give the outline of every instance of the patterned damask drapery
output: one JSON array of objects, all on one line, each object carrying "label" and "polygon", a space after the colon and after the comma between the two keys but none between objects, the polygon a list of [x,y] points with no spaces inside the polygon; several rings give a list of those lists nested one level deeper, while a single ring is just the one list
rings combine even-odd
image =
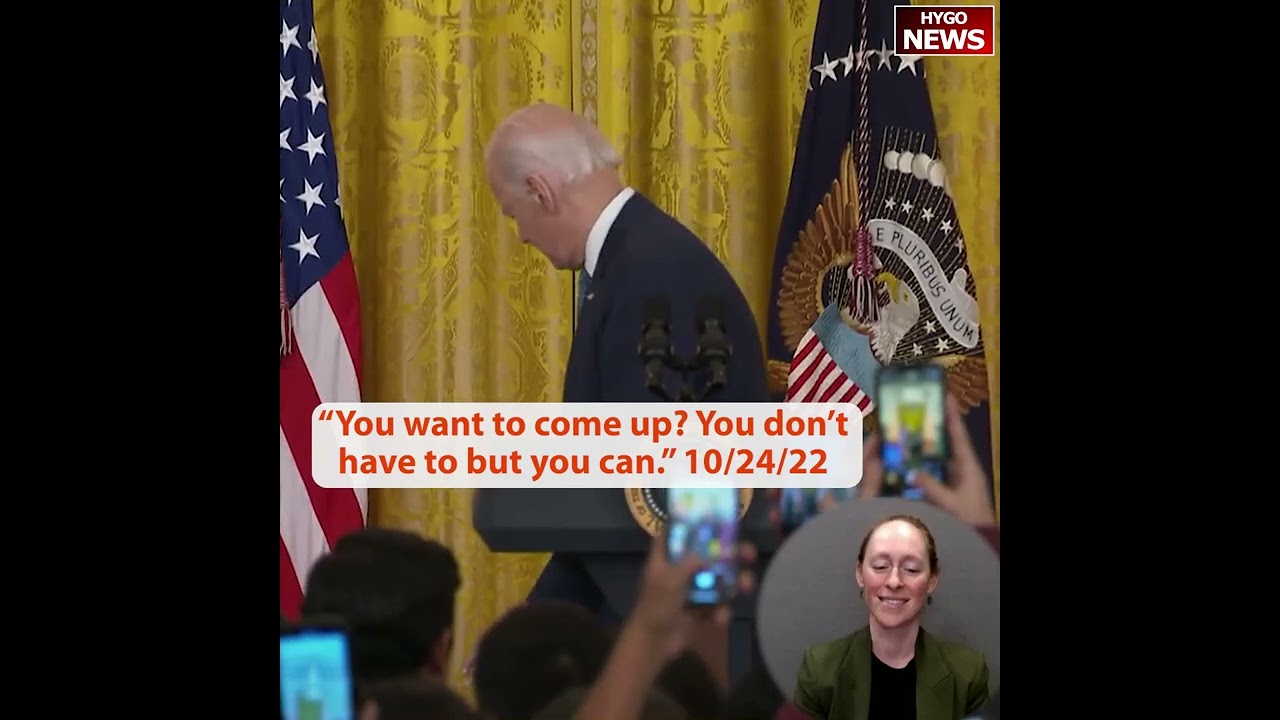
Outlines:
[{"label": "patterned damask drapery", "polygon": [[[365,333],[365,398],[370,401],[558,401],[570,341],[571,279],[521,243],[485,188],[481,148],[495,126],[509,111],[536,99],[571,106],[596,121],[623,152],[625,179],[699,233],[728,266],[752,303],[763,333],[774,244],[786,193],[819,0],[316,0],[317,30],[327,81],[343,202],[361,290]],[[999,72],[996,58],[931,58],[925,62],[939,133],[979,292],[998,449],[999,397]],[[469,526],[470,492],[434,490],[373,490],[373,523],[410,529],[451,545],[466,575],[458,615],[455,674],[481,633],[500,613],[524,598],[546,557],[490,554]]]}]

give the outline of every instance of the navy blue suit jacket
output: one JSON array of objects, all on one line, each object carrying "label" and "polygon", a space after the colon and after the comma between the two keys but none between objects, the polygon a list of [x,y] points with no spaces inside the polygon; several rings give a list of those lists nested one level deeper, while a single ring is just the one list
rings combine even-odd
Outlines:
[{"label": "navy blue suit jacket", "polygon": [[[707,401],[718,402],[770,402],[761,340],[748,302],[726,267],[695,234],[637,192],[623,207],[610,230],[600,252],[588,292],[583,301],[566,371],[563,402],[661,402],[647,387],[644,368],[638,354],[647,299],[660,295],[670,300],[672,345],[679,356],[691,357],[696,349],[696,307],[704,295],[716,298],[732,349],[725,386]],[[577,558],[561,552],[553,557],[530,595],[530,600],[561,600],[582,605],[607,619],[620,620],[631,608],[611,607]],[[680,389],[680,377],[668,372],[667,387],[674,396]],[[698,389],[705,385],[706,376],[694,378]]]}]

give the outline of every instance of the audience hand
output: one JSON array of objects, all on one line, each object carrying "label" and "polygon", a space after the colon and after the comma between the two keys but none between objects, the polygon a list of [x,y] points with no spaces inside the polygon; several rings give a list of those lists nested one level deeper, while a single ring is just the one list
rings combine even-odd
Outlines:
[{"label": "audience hand", "polygon": [[[970,438],[957,402],[949,395],[946,402],[946,421],[952,456],[948,468],[950,487],[924,473],[918,474],[916,482],[928,500],[970,525],[995,525],[995,514],[985,475]],[[863,477],[858,486],[858,498],[877,498],[881,490],[883,475],[878,435],[873,434],[864,442]]]},{"label": "audience hand", "polygon": [[[664,534],[660,533],[653,541],[645,567],[640,594],[630,620],[635,626],[650,635],[671,659],[684,650],[697,625],[709,621],[719,626],[727,626],[732,616],[731,607],[725,605],[716,607],[708,612],[700,608],[690,608],[686,603],[690,582],[700,565],[699,558],[689,556],[676,565],[668,561]],[[755,581],[753,567],[756,557],[755,546],[745,543],[739,546],[738,559],[739,570],[738,591],[744,594],[753,592]]]},{"label": "audience hand", "polygon": [[[659,532],[652,543],[641,584],[641,591],[629,621],[660,642],[671,659],[686,649],[690,637],[700,624],[710,621],[719,626],[727,626],[733,615],[730,606],[719,606],[709,612],[690,609],[685,602],[690,583],[700,564],[696,557],[688,556],[679,565],[668,562],[664,534]],[[744,595],[754,591],[755,579],[753,568],[757,558],[755,547],[749,543],[741,543],[738,550],[738,592]],[[474,652],[463,664],[462,674],[466,683],[470,683],[475,660]]]}]

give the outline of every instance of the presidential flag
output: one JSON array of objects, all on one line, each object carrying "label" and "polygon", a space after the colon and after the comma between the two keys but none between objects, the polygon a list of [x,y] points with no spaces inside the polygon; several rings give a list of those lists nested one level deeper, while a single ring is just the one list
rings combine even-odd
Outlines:
[{"label": "presidential flag", "polygon": [[967,263],[964,239],[951,196],[951,181],[939,149],[921,57],[894,52],[893,6],[903,0],[822,0],[815,29],[807,91],[773,271],[774,283],[768,333],[770,379],[773,390],[792,402],[849,402],[858,406],[871,425],[877,372],[884,365],[932,362],[946,367],[949,385],[966,412],[966,422],[990,478],[991,456],[987,375],[974,282]]},{"label": "presidential flag", "polygon": [[361,332],[356,279],[343,222],[331,126],[314,25],[312,0],[280,0],[280,200],[281,204],[280,259],[281,366],[280,371],[280,595],[282,615],[296,618],[306,577],[312,564],[345,534],[363,527],[367,513],[367,490],[323,489],[313,481],[311,465],[311,417],[320,402],[360,402]]}]

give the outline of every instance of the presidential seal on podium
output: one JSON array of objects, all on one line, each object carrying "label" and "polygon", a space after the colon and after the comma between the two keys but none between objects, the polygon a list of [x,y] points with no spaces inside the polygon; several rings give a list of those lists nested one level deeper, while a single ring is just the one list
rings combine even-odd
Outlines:
[{"label": "presidential seal on podium", "polygon": [[[681,484],[671,488],[625,488],[627,504],[633,518],[639,526],[653,537],[663,530],[670,519],[668,511],[670,493],[680,493],[682,488],[713,487],[722,487],[733,484],[729,479],[721,475],[720,471],[724,466],[715,467],[707,480],[700,484],[697,470],[688,464],[681,465],[659,466],[657,470],[658,474],[667,474],[668,470],[682,478]],[[702,455],[713,454],[719,458],[730,457],[733,449],[723,444],[722,439],[706,437],[691,437],[678,444],[683,451],[681,457],[693,452]],[[742,521],[752,501],[755,490],[749,488],[737,488],[739,499],[738,519]]]},{"label": "presidential seal on podium", "polygon": [[[625,490],[627,503],[633,518],[639,526],[652,536],[656,536],[665,526],[669,519],[667,511],[669,493],[680,492],[680,488],[629,488]],[[754,493],[753,488],[739,488],[739,522],[744,517],[752,501]]]}]

